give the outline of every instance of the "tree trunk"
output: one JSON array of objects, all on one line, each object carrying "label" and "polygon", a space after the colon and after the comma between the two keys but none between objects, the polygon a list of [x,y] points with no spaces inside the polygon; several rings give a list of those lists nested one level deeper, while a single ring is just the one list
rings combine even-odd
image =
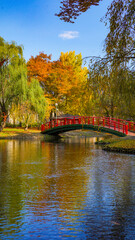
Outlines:
[{"label": "tree trunk", "polygon": [[0,125],[0,131],[1,133],[4,128],[6,124],[6,121],[2,121]]},{"label": "tree trunk", "polygon": [[1,133],[4,127],[5,127],[7,118],[8,116],[8,112],[7,111],[3,111],[1,116],[0,117],[0,131]]}]

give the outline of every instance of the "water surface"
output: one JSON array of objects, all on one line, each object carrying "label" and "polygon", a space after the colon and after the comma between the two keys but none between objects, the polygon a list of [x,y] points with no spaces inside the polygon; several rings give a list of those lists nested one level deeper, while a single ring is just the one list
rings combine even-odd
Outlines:
[{"label": "water surface", "polygon": [[69,138],[62,142],[27,141],[3,140],[0,141],[0,239],[26,240],[47,239],[101,239],[123,239],[135,239],[135,156],[106,152],[94,144],[95,138]]}]

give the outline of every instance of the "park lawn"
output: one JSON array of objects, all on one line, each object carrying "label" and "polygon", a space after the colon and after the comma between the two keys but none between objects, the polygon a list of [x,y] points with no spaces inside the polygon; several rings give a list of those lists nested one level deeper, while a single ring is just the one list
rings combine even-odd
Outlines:
[{"label": "park lawn", "polygon": [[36,133],[40,133],[41,131],[42,130],[32,129],[28,129],[27,131],[22,128],[4,128],[2,132],[0,132],[0,138],[2,138],[13,137],[23,133],[25,134]]}]

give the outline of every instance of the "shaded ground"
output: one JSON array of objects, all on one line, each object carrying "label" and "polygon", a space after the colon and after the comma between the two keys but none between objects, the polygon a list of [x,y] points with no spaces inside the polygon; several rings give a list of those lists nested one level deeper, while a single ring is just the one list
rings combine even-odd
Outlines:
[{"label": "shaded ground", "polygon": [[83,137],[98,137],[111,136],[111,134],[107,133],[93,131],[87,130],[73,130],[75,131],[71,131],[60,134],[60,136],[65,137],[76,137],[74,136]]}]

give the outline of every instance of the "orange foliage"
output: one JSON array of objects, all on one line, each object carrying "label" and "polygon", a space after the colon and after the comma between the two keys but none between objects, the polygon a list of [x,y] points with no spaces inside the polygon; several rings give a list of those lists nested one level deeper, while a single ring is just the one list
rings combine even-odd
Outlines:
[{"label": "orange foliage", "polygon": [[48,105],[50,106],[48,110],[53,110],[55,103],[59,104],[60,109],[61,107],[63,111],[66,105],[67,107],[67,101],[73,97],[73,95],[74,97],[76,92],[80,91],[82,87],[82,83],[86,82],[87,76],[87,72],[88,72],[87,68],[82,67],[82,58],[81,54],[75,55],[75,51],[71,51],[68,53],[61,53],[61,55],[58,61],[55,61],[51,62],[51,56],[47,56],[46,54],[41,53],[37,56],[35,58],[33,57],[29,60],[27,64],[28,72],[28,76],[29,80],[32,78],[36,78],[41,84],[43,88],[45,93],[45,97],[50,99],[52,103]]},{"label": "orange foliage", "polygon": [[7,115],[4,111],[0,116],[0,122],[4,122],[5,123],[7,119]]},{"label": "orange foliage", "polygon": [[28,62],[27,63],[28,74],[28,78],[30,81],[32,77],[33,78],[38,79],[39,83],[40,81],[43,86],[46,81],[46,79],[49,73],[51,68],[51,64],[50,59],[51,61],[51,55],[48,56],[48,55],[41,52],[40,54],[35,57],[32,56]]},{"label": "orange foliage", "polygon": [[39,79],[38,80],[44,88],[45,90],[45,96],[50,97],[55,100],[57,98],[66,93],[71,88],[73,83],[70,79],[68,78],[73,79],[73,68],[70,66],[64,66],[62,62],[58,60],[59,61],[50,62],[51,58],[50,54],[49,56],[45,55],[47,54],[41,53],[35,57],[32,56],[28,62],[27,64],[28,74],[28,79],[30,80],[33,78]]}]

